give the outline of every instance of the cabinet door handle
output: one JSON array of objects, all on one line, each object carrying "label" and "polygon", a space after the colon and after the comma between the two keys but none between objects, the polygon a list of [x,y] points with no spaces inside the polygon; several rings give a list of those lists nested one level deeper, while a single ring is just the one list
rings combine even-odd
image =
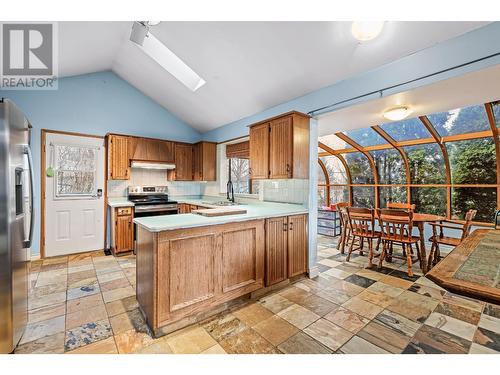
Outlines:
[{"label": "cabinet door handle", "polygon": [[290,172],[290,164],[287,164],[286,167],[286,171],[289,172]]},{"label": "cabinet door handle", "polygon": [[249,168],[249,175],[253,174],[252,173],[252,168]]},{"label": "cabinet door handle", "polygon": [[285,231],[286,233],[287,229],[287,223],[283,223],[283,231]]},{"label": "cabinet door handle", "polygon": [[290,222],[290,231],[294,230],[293,229],[293,222]]}]

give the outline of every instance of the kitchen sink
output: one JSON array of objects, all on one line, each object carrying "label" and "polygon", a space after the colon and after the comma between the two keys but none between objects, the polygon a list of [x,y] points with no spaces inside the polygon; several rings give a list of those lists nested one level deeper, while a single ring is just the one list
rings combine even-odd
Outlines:
[{"label": "kitchen sink", "polygon": [[212,205],[219,206],[235,206],[240,205],[240,203],[228,201],[222,201],[210,202],[206,201],[201,203]]}]

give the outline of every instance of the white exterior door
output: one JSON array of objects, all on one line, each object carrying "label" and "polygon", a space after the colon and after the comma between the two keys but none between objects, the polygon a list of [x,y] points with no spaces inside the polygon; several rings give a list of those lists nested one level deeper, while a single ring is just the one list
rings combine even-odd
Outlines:
[{"label": "white exterior door", "polygon": [[[45,159],[46,170],[42,172],[45,179],[45,256],[48,257],[104,249],[104,161],[105,154],[104,139],[89,137],[60,134],[47,133],[45,143]],[[54,172],[51,178],[50,168]]]}]

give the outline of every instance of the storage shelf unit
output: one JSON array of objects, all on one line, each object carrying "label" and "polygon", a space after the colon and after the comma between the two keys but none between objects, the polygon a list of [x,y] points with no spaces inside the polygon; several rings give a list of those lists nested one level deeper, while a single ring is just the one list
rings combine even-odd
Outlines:
[{"label": "storage shelf unit", "polygon": [[334,211],[326,209],[321,209],[321,207],[318,211],[318,227],[317,225],[318,234],[334,237],[341,234],[341,227],[340,214],[338,211]]}]

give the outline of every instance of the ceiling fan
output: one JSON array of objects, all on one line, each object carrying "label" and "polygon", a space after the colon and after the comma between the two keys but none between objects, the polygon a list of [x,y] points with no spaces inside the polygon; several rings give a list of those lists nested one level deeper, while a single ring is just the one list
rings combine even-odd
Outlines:
[{"label": "ceiling fan", "polygon": [[136,44],[140,49],[154,60],[161,66],[192,91],[195,92],[207,82],[195,72],[166,46],[160,41],[150,32],[150,28],[159,24],[161,21],[135,21],[133,25],[130,40]]}]

